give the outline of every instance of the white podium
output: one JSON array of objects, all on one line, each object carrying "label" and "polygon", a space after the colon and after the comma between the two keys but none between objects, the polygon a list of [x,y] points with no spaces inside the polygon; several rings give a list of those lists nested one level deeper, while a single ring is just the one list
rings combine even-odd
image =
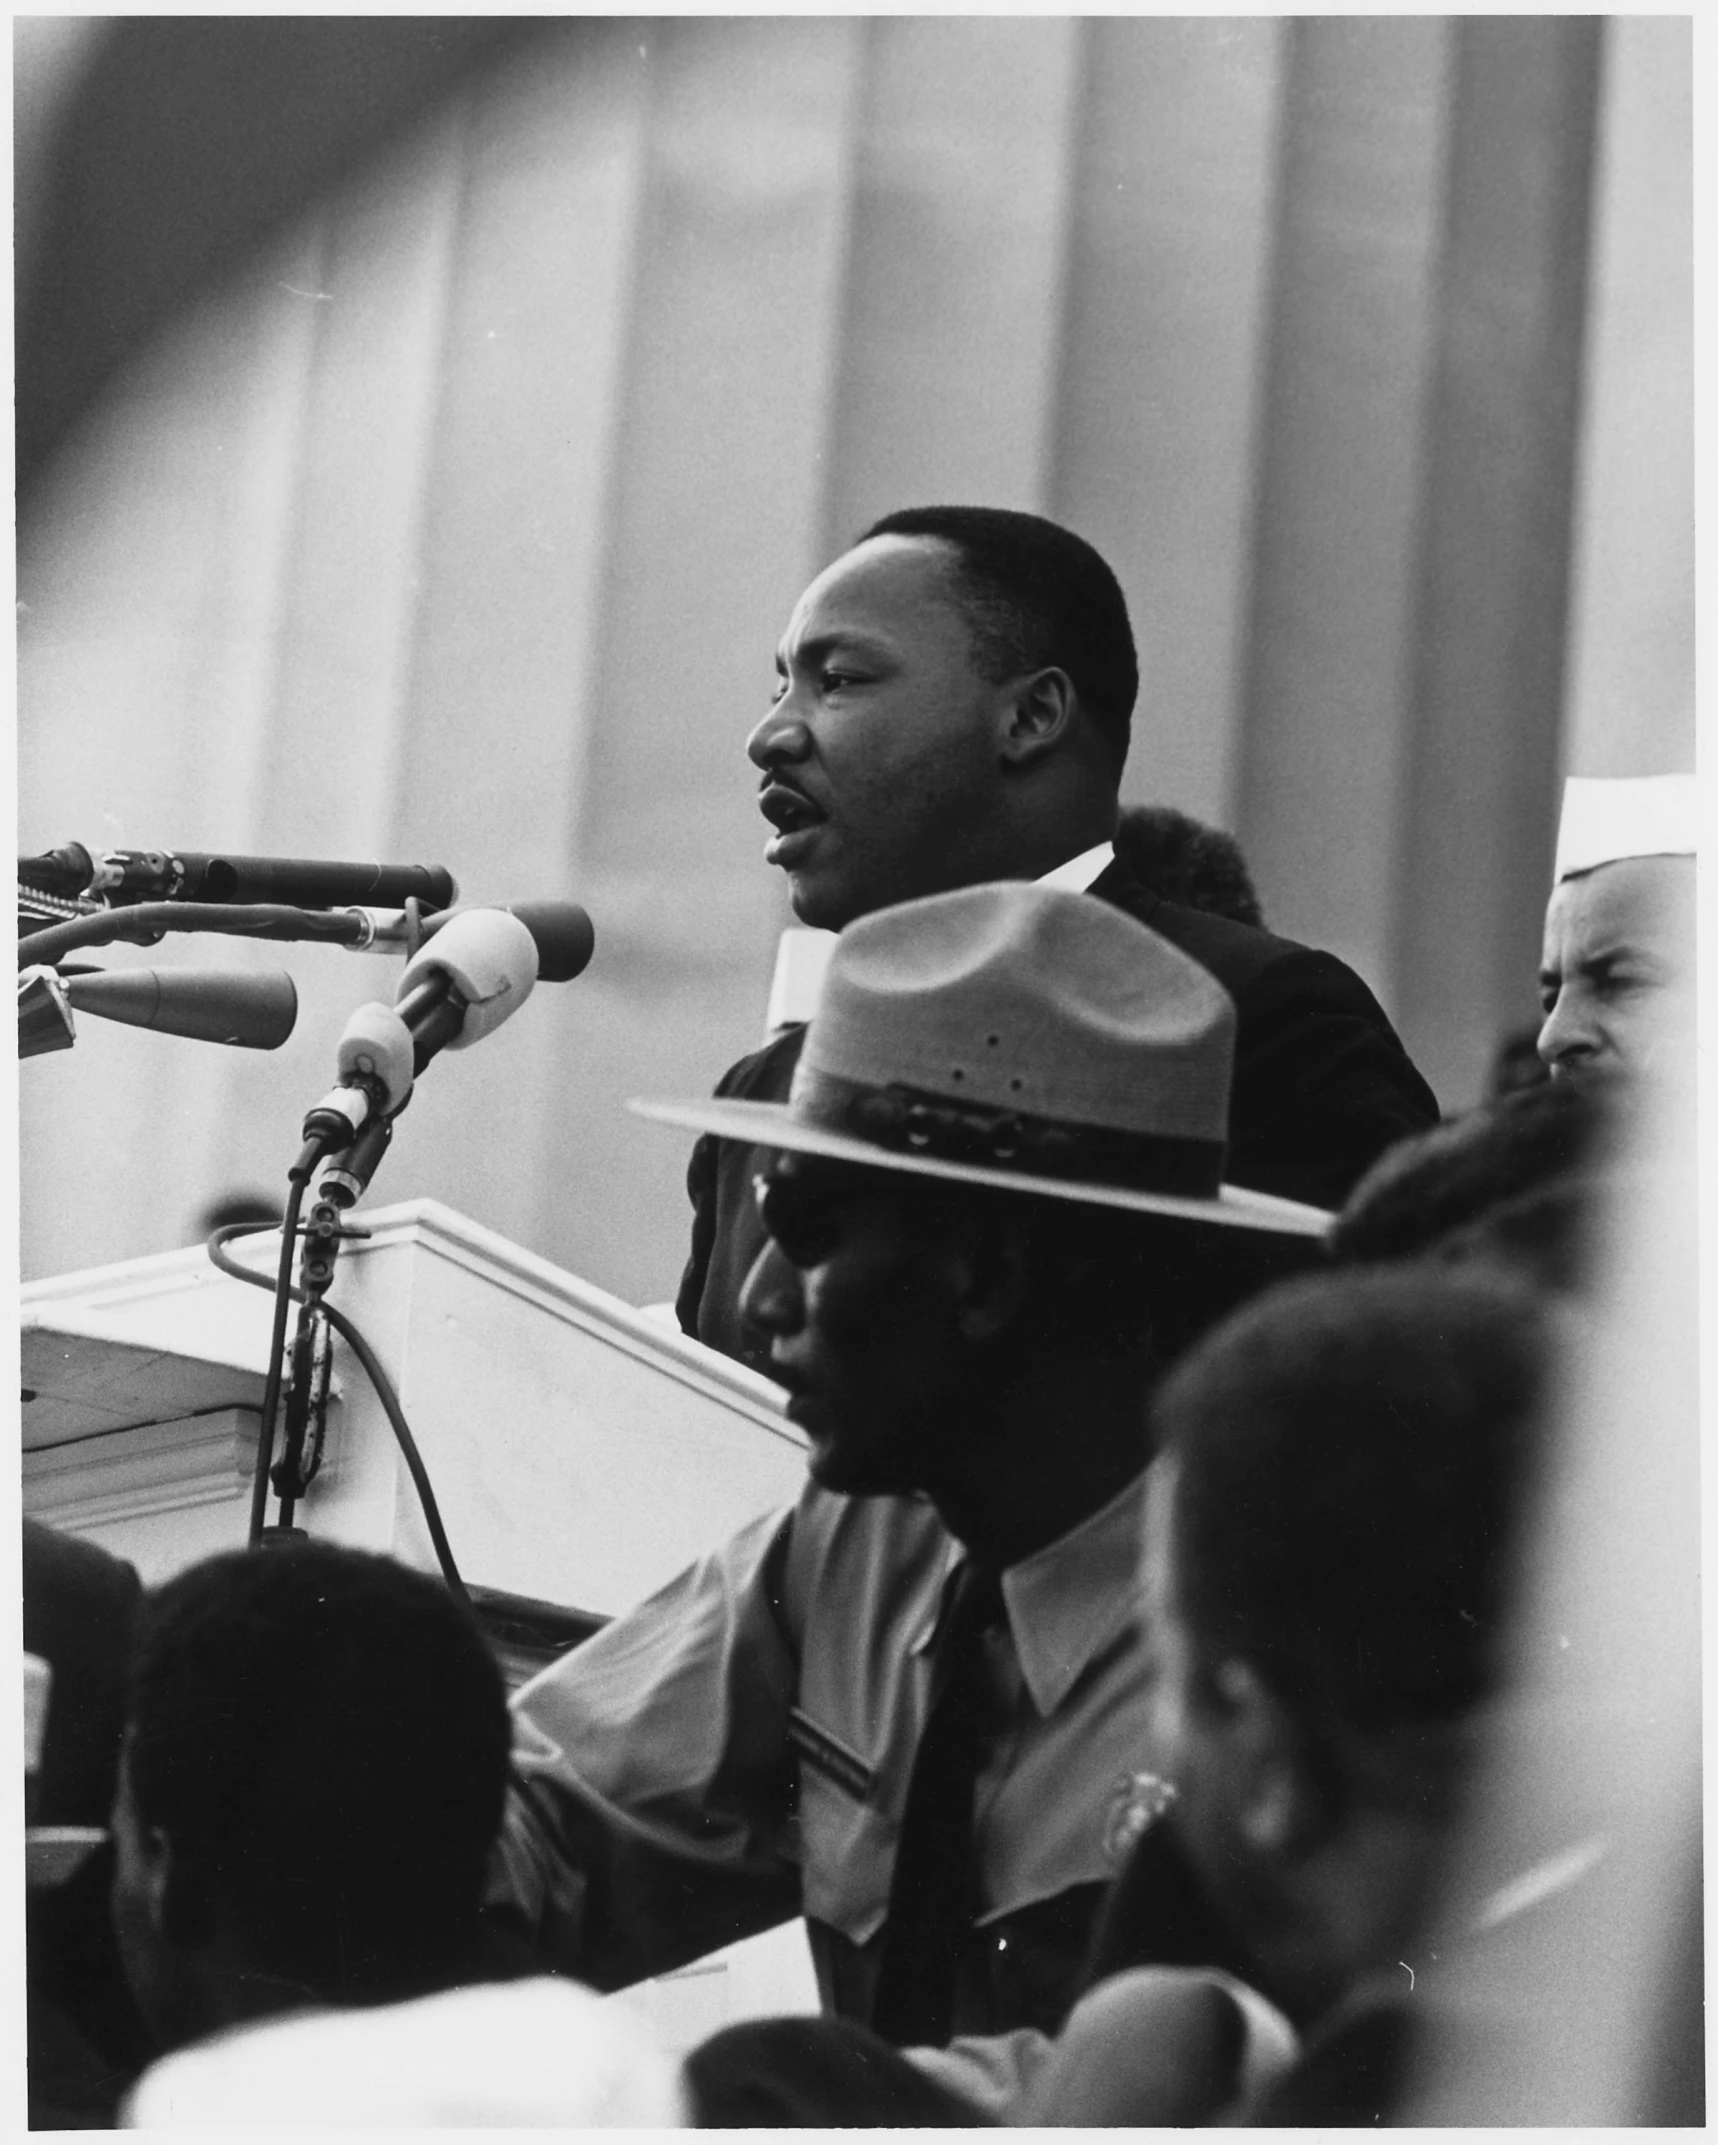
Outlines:
[{"label": "white podium", "polygon": [[[603,1620],[630,1607],[756,1514],[791,1501],[804,1481],[803,1443],[774,1384],[431,1200],[353,1214],[369,1237],[342,1245],[329,1300],[355,1322],[391,1376],[434,1488],[453,1554],[514,1681]],[[23,1510],[132,1560],[147,1584],[246,1538],[273,1297],[218,1273],[200,1246],[32,1283],[22,1291]],[[324,1461],[294,1517],[312,1535],[388,1553],[431,1572],[438,1568],[410,1476],[362,1367],[338,1337]],[[796,1924],[617,1999],[644,2003],[668,2039],[687,2045],[730,2017],[816,2007],[805,1950]],[[272,1278],[280,1239],[273,1233],[237,1240],[231,1255]]]},{"label": "white podium", "polygon": [[[803,1445],[773,1384],[431,1200],[356,1214],[369,1238],[343,1245],[329,1299],[357,1323],[391,1375],[428,1470],[456,1559],[467,1583],[606,1618],[630,1606],[756,1513],[792,1500],[803,1482]],[[112,1547],[152,1582],[215,1549],[243,1546],[272,1305],[270,1295],[222,1276],[200,1246],[34,1283],[23,1290],[24,1510]],[[336,1393],[322,1468],[298,1510],[308,1532],[437,1568],[412,1485],[377,1398],[343,1341],[335,1340]],[[240,1238],[233,1256],[271,1275],[279,1237]]]}]

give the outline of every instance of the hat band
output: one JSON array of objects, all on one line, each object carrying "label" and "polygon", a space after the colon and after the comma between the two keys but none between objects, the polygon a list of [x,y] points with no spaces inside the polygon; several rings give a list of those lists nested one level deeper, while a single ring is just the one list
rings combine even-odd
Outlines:
[{"label": "hat band", "polygon": [[936,1093],[897,1084],[874,1088],[808,1067],[800,1061],[789,1104],[794,1117],[848,1134],[888,1149],[1070,1181],[1101,1182],[1121,1188],[1189,1197],[1215,1197],[1221,1186],[1226,1150],[1225,1142],[1086,1125],[982,1105],[953,1102]]}]

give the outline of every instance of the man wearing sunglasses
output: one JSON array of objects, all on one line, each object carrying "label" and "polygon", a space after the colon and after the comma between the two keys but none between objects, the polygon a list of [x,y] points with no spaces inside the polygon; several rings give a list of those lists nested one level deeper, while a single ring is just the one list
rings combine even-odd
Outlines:
[{"label": "man wearing sunglasses", "polygon": [[[888,515],[811,583],[796,605],[777,654],[778,690],[746,746],[759,775],[759,809],[773,829],[765,860],[785,873],[800,922],[835,930],[889,905],[982,882],[1035,880],[1092,895],[1132,915],[1211,970],[1236,1004],[1229,1170],[1235,1183],[1334,1208],[1378,1154],[1397,1139],[1437,1122],[1437,1105],[1368,988],[1339,961],[1245,924],[1159,897],[1113,844],[1139,670],[1125,599],[1105,560],[1076,534],[1034,515],[987,508],[931,507]],[[749,1192],[760,1159],[748,1144],[704,1137],[691,1158],[692,1244],[676,1307],[684,1330],[765,1371],[769,1342],[744,1316],[740,1292],[763,1240]],[[775,1102],[786,1099],[804,1031],[795,1028],[729,1070],[719,1094]]]},{"label": "man wearing sunglasses", "polygon": [[542,1953],[601,1987],[617,1986],[803,1913],[826,2008],[908,2046],[1061,2021],[1105,1886],[1167,1794],[1150,1769],[1147,1665],[1135,1614],[1144,1395],[1155,1368],[1261,1281],[1313,1258],[1328,1216],[1222,1181],[1235,1010],[1209,971],[1110,905],[1016,882],[972,888],[881,911],[843,933],[785,1105],[732,1099],[641,1106],[645,1114],[773,1151],[755,1194],[765,1241],[744,1292],[808,1448],[809,1487],[789,1514],[767,1516],[526,1686],[516,1700],[518,1788],[504,1833],[505,1901]]}]

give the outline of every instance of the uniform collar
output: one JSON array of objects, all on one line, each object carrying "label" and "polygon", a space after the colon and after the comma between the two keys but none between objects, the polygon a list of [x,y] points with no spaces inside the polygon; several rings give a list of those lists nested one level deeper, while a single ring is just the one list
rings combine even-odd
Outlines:
[{"label": "uniform collar", "polygon": [[[1001,1588],[1014,1650],[1035,1709],[1045,1718],[1061,1703],[1087,1664],[1116,1632],[1136,1614],[1141,1533],[1142,1478],[1136,1477],[1106,1504],[1051,1543],[1002,1572]],[[955,1591],[954,1580],[967,1559],[959,1544],[950,1539],[935,1608],[913,1646],[915,1654],[930,1649],[949,1612]]]},{"label": "uniform collar", "polygon": [[1070,892],[1087,892],[1115,858],[1113,841],[1106,841],[1093,846],[1042,876],[1035,882],[1039,885]]}]

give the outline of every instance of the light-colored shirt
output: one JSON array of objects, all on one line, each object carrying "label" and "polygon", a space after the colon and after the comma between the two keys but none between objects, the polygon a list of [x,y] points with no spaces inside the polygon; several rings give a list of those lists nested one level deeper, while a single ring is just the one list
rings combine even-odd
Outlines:
[{"label": "light-colored shirt", "polygon": [[[515,1698],[517,1793],[504,1832],[498,1900],[519,1913],[553,1963],[607,1988],[656,1972],[803,1911],[826,2007],[868,2018],[902,1812],[929,1703],[933,1640],[963,1553],[927,1502],[892,1498],[849,1499],[809,1486],[789,1513],[762,1519],[527,1684]],[[956,2030],[987,2033],[1061,2017],[1096,1901],[1137,1836],[1139,1814],[1159,1787],[1145,1767],[1147,1674],[1136,1609],[1140,1490],[1136,1482],[1065,1535],[1001,1575],[1006,1622],[987,1638],[996,1729],[975,1795],[976,1920],[956,1991]]]},{"label": "light-colored shirt", "polygon": [[1039,877],[1036,884],[1071,892],[1088,891],[1114,859],[1114,842],[1105,840]]},{"label": "light-colored shirt", "polygon": [[308,2010],[234,2029],[169,2055],[147,2070],[126,2104],[123,2127],[249,2130],[259,2125],[296,2130],[685,2127],[690,2116],[676,2064],[643,2022],[561,1977],[542,1977],[463,1987],[391,2005]]}]

